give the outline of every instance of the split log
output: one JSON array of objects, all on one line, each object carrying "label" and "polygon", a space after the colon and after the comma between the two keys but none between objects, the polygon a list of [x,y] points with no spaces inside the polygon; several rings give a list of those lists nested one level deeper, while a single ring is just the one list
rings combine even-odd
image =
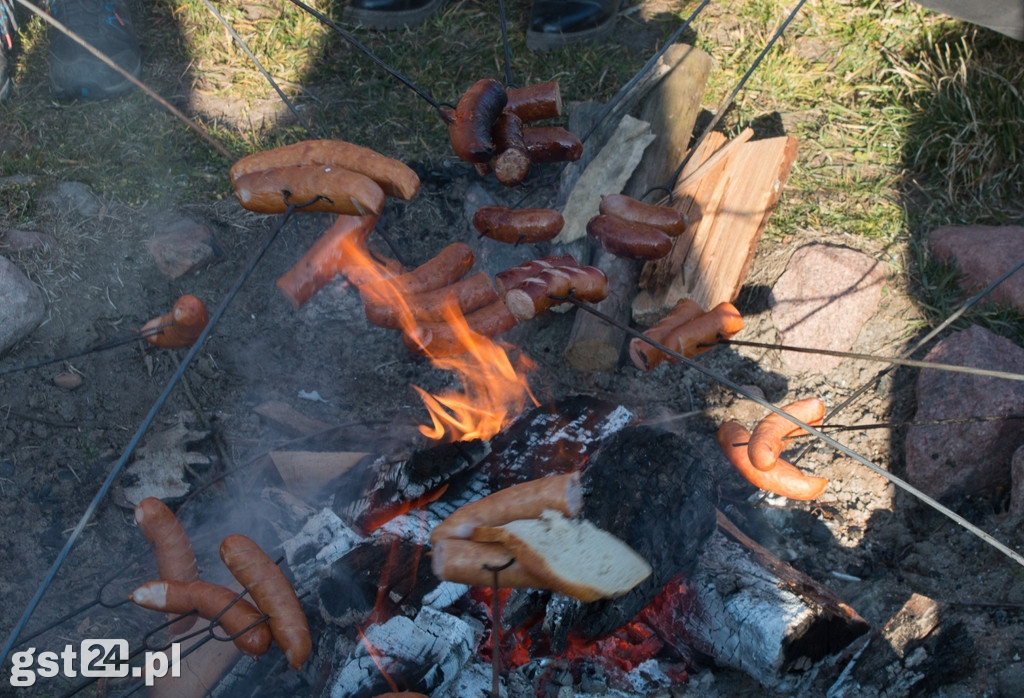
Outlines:
[{"label": "split log", "polygon": [[284,434],[294,437],[307,436],[324,431],[331,425],[308,417],[299,412],[285,402],[276,400],[271,400],[263,403],[254,408],[254,412],[262,417]]},{"label": "split log", "polygon": [[732,147],[715,164],[708,167],[699,178],[690,176],[726,145],[726,136],[713,132],[705,138],[682,174],[674,195],[673,206],[687,213],[691,228],[676,240],[671,253],[666,257],[646,264],[640,276],[641,291],[633,302],[633,320],[647,326],[656,321],[682,298],[690,298],[706,309],[726,300],[735,300],[749,270],[758,241],[770,215],[778,202],[796,155],[797,139],[789,136],[752,141]]},{"label": "split log", "polygon": [[370,454],[365,452],[323,452],[301,451],[271,451],[269,455],[282,480],[289,491],[300,498],[320,492],[323,486],[335,478],[345,473]]},{"label": "split log", "polygon": [[[667,50],[655,72],[661,72],[664,76],[652,89],[643,106],[641,117],[650,123],[655,139],[646,151],[644,157],[623,190],[626,194],[640,198],[649,189],[666,183],[686,151],[700,107],[710,67],[710,57],[692,46],[676,45]],[[568,363],[577,370],[596,371],[611,371],[617,366],[625,340],[625,333],[588,313],[578,313],[565,352]],[[635,261],[618,258],[595,246],[589,263],[604,270],[609,279],[609,297],[596,306],[600,311],[626,323],[629,319],[631,301],[636,291],[639,268]],[[619,193],[605,190],[604,194]]]}]

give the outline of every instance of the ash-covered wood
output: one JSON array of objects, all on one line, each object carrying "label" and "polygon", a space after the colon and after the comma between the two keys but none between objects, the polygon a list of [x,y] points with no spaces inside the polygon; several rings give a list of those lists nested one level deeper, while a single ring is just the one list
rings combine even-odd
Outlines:
[{"label": "ash-covered wood", "polygon": [[414,505],[421,505],[433,496],[455,476],[476,466],[489,449],[485,442],[476,440],[443,444],[414,452],[410,457],[399,460],[381,458],[369,463],[365,461],[338,479],[333,507],[338,516],[349,525],[364,533],[369,533]]}]

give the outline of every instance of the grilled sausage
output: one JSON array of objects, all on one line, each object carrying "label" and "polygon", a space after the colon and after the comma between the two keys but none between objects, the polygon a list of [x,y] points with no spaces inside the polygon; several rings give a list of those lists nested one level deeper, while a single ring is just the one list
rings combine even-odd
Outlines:
[{"label": "grilled sausage", "polygon": [[577,136],[564,128],[557,126],[530,126],[523,129],[523,137],[532,163],[546,163],[572,161],[580,160],[583,150],[583,144]]},{"label": "grilled sausage", "polygon": [[[198,564],[189,538],[184,528],[176,516],[161,500],[154,497],[147,497],[140,501],[133,510],[136,523],[145,538],[152,545],[157,566],[158,574],[161,579],[186,583],[198,580]],[[170,626],[171,633],[179,634],[184,633],[193,626],[195,618],[187,617],[177,621]]]},{"label": "grilled sausage", "polygon": [[[729,461],[743,477],[756,487],[791,499],[804,500],[813,500],[822,494],[828,485],[828,479],[805,475],[802,471],[786,461],[778,459],[771,470],[765,471],[755,468],[750,462],[746,445],[752,435],[738,422],[730,421],[725,423],[718,429],[717,439],[721,449]],[[736,446],[737,442],[745,445]]]},{"label": "grilled sausage", "polygon": [[[783,439],[803,433],[803,429],[773,411],[755,426],[748,447],[748,458],[755,468],[764,471],[772,469],[784,448]],[[808,398],[783,406],[783,411],[812,426],[820,425],[825,413],[825,404],[819,398]]]},{"label": "grilled sausage", "polygon": [[616,217],[625,220],[652,226],[662,231],[671,237],[675,237],[685,232],[687,225],[687,218],[681,211],[665,206],[648,204],[631,197],[621,194],[614,194],[602,197],[599,207],[599,213]]},{"label": "grilled sausage", "polygon": [[506,111],[498,117],[492,130],[496,153],[489,163],[490,170],[494,173],[497,180],[508,187],[521,183],[529,173],[531,162],[529,153],[524,141],[522,120],[514,114]]},{"label": "grilled sausage", "polygon": [[553,80],[507,90],[507,103],[504,111],[513,113],[525,123],[534,122],[557,117],[562,114],[562,100],[558,81]]},{"label": "grilled sausage", "polygon": [[507,94],[502,85],[494,79],[481,79],[468,89],[459,100],[449,127],[449,137],[454,151],[459,158],[470,163],[487,163],[496,154],[491,132],[496,120],[507,103]]},{"label": "grilled sausage", "polygon": [[301,210],[307,212],[322,212],[352,215],[378,215],[384,205],[384,193],[380,186],[367,176],[338,166],[308,165],[257,171],[242,175],[233,182],[236,197],[242,207],[256,212],[272,214],[285,212],[290,205],[303,205]]},{"label": "grilled sausage", "polygon": [[472,221],[474,228],[483,235],[494,240],[511,244],[544,242],[553,239],[564,227],[564,219],[561,213],[554,209],[534,208],[512,208],[496,206],[481,206],[474,214]]},{"label": "grilled sausage", "polygon": [[449,298],[453,299],[464,315],[496,302],[499,297],[486,273],[478,272],[452,284],[433,290],[403,297],[405,303],[384,303],[366,300],[364,306],[366,317],[371,324],[390,329],[402,329],[402,315],[407,312],[412,319],[418,323],[427,322],[439,323],[444,321],[443,309]]},{"label": "grilled sausage", "polygon": [[[678,325],[669,332],[661,343],[670,349],[688,358],[692,358],[709,350],[716,341],[731,337],[743,329],[743,319],[739,312],[731,303],[723,302],[712,309],[685,323]],[[653,351],[643,350],[642,354],[648,370],[655,367],[667,359],[674,360],[662,351],[649,347]]]},{"label": "grilled sausage", "polygon": [[587,233],[597,240],[608,253],[621,258],[649,260],[658,259],[667,255],[672,249],[672,239],[665,232],[651,225],[632,221],[605,214],[598,214],[587,223]]},{"label": "grilled sausage", "polygon": [[[466,352],[467,348],[457,336],[451,324],[447,321],[442,323],[424,322],[418,324],[413,335],[403,331],[403,342],[409,350],[414,353],[435,358],[453,356]],[[495,337],[515,327],[518,321],[500,298],[492,303],[465,315],[465,321],[472,332],[490,338]]]},{"label": "grilled sausage", "polygon": [[[677,327],[695,319],[704,312],[699,304],[688,298],[679,300],[666,316],[644,331],[645,335],[652,340],[662,344],[669,333]],[[629,344],[629,355],[635,366],[641,370],[647,370],[650,366],[652,357],[663,352],[641,338],[632,338]]]},{"label": "grilled sausage", "polygon": [[150,343],[161,348],[178,349],[191,347],[206,328],[209,318],[206,307],[200,299],[192,295],[187,294],[180,297],[175,303],[170,313],[162,315],[147,322],[138,332]]}]

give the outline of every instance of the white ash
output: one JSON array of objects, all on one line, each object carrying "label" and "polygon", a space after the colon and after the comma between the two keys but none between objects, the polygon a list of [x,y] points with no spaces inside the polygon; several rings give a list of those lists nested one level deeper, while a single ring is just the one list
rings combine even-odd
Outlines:
[{"label": "white ash", "polygon": [[422,606],[429,607],[438,610],[442,610],[449,607],[469,591],[471,587],[469,585],[446,581],[442,581],[435,589],[425,595],[422,600]]},{"label": "white ash", "polygon": [[[420,610],[415,619],[397,616],[382,624],[374,624],[365,630],[365,642],[358,643],[348,657],[338,659],[330,684],[330,698],[353,698],[357,696],[370,696],[385,690],[380,684],[384,681],[381,670],[400,681],[403,676],[420,677],[413,689],[441,696],[454,683],[474,651],[483,629],[478,622],[465,620],[426,606]],[[372,656],[367,646],[371,646],[376,656]]]},{"label": "white ash", "polygon": [[328,567],[347,553],[362,540],[361,536],[348,526],[331,510],[325,508],[307,520],[302,529],[294,536],[283,543],[286,558],[295,578],[297,586],[304,588],[308,585],[313,585],[320,571]]}]

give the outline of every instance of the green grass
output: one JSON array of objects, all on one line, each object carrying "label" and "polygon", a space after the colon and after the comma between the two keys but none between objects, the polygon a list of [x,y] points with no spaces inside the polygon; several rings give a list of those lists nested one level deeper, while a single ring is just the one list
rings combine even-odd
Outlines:
[{"label": "green grass", "polygon": [[[797,235],[829,240],[868,238],[875,244],[904,246],[908,266],[901,272],[933,320],[962,299],[954,280],[930,270],[920,241],[931,228],[950,223],[1020,223],[1023,216],[1024,45],[930,12],[913,2],[839,1],[807,4],[749,81],[721,126],[731,134],[752,123],[767,135],[783,131],[799,138],[799,156],[766,234],[772,240]],[[451,158],[446,130],[432,107],[326,27],[285,1],[261,5],[235,0],[215,4],[313,127],[310,134],[278,104],[277,95],[200,0],[158,0],[133,6],[145,45],[145,80],[158,93],[189,114],[235,156],[313,135],[349,139],[410,162],[437,162]],[[143,93],[111,103],[65,105],[51,101],[46,86],[46,40],[40,20],[25,22],[17,68],[18,100],[0,108],[4,152],[0,175],[31,174],[81,180],[128,203],[200,203],[229,195],[226,160]],[[358,39],[438,102],[455,102],[467,86],[484,75],[503,78],[505,69],[495,2],[454,0],[421,27],[387,33],[351,28]],[[566,102],[610,99],[698,3],[661,0],[623,18],[615,38],[601,46],[583,45],[541,55],[525,49],[523,32],[530,3],[507,2],[513,83],[559,79]],[[728,94],[794,4],[772,0],[711,3],[693,27],[696,42],[714,61],[704,101],[711,110]],[[321,5],[340,21],[341,2]],[[978,316],[996,328],[1017,323]],[[239,118],[221,118],[212,106]]]}]

